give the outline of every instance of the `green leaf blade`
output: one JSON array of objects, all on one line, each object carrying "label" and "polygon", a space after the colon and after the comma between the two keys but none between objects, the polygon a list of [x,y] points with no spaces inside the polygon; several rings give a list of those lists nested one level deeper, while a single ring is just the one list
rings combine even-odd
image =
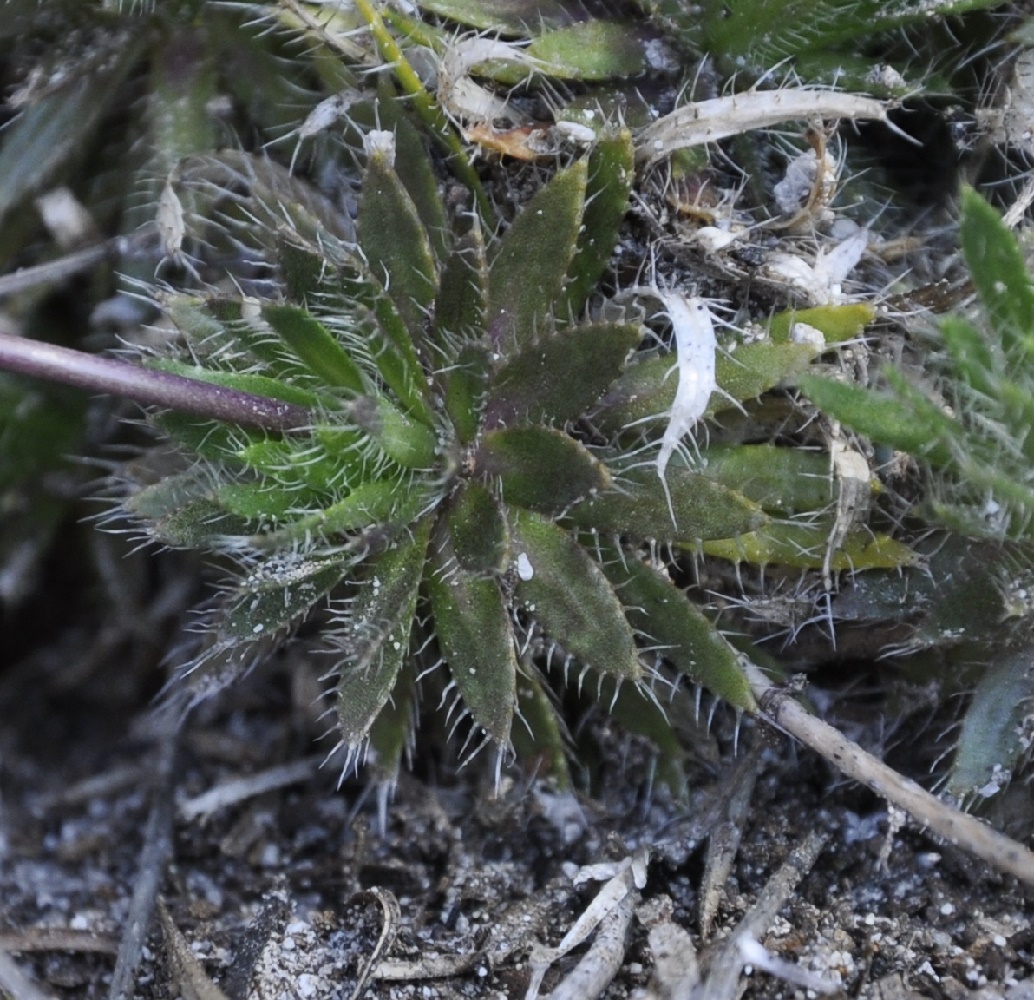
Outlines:
[{"label": "green leaf blade", "polygon": [[484,433],[480,441],[475,460],[476,473],[489,481],[498,482],[501,495],[506,503],[554,514],[561,512],[577,501],[606,489],[611,481],[609,472],[585,447],[561,431],[543,427],[516,427]]},{"label": "green leaf blade", "polygon": [[508,745],[515,706],[517,662],[511,622],[497,581],[470,573],[459,565],[447,537],[442,533],[436,541],[432,570],[428,575],[427,583],[439,644],[463,703],[476,724],[498,745]]},{"label": "green leaf blade", "polygon": [[565,328],[550,336],[545,337],[517,352],[499,368],[492,383],[485,405],[485,422],[487,427],[508,426],[521,421],[550,424],[560,424],[581,414],[605,393],[619,375],[629,354],[640,340],[639,328],[632,324],[600,324]]},{"label": "green leaf blade", "polygon": [[623,606],[600,567],[568,533],[546,519],[527,511],[510,509],[509,518],[519,577],[515,592],[518,601],[568,653],[596,671],[623,680],[639,681],[642,673],[634,636]]},{"label": "green leaf blade", "polygon": [[531,199],[504,235],[490,266],[485,323],[493,348],[504,357],[534,342],[545,330],[545,324],[561,291],[577,242],[586,192],[587,168],[585,162],[578,162],[560,173]]},{"label": "green leaf blade", "polygon": [[626,534],[637,539],[691,542],[733,536],[754,530],[767,520],[760,507],[742,495],[716,482],[704,474],[673,460],[667,468],[665,479],[671,499],[670,509],[664,487],[653,466],[614,471],[614,488],[575,505],[567,514],[580,528],[594,529],[604,534]]},{"label": "green leaf blade", "polygon": [[647,565],[633,555],[614,552],[604,564],[604,571],[626,605],[629,622],[681,672],[719,697],[740,708],[753,711],[755,702],[737,653],[719,633],[715,627],[662,572]]},{"label": "green leaf blade", "polygon": [[412,534],[378,556],[368,568],[365,582],[345,616],[344,631],[337,639],[343,650],[337,694],[337,714],[341,740],[347,748],[356,749],[367,736],[391,696],[400,673],[410,653],[410,639],[430,533],[429,521],[424,521]]},{"label": "green leaf blade", "polygon": [[413,201],[385,152],[374,152],[369,159],[359,206],[358,229],[359,243],[372,275],[380,281],[402,320],[413,344],[421,343],[425,320],[433,301],[438,282],[434,254],[426,231]]}]

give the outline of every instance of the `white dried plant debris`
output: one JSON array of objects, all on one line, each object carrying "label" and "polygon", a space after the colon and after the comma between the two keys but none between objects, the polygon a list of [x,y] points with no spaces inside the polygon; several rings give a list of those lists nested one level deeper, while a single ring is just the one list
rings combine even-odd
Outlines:
[{"label": "white dried plant debris", "polygon": [[[583,943],[600,927],[602,933],[608,918],[617,913],[619,925],[627,926],[640,890],[645,887],[650,855],[649,849],[644,847],[631,856],[614,863],[585,866],[577,870],[573,877],[574,884],[592,880],[607,880],[599,892],[556,947],[552,948],[538,944],[533,946],[529,961],[533,972],[524,1000],[535,1000],[547,971],[557,961]],[[597,994],[570,992],[575,987],[570,984],[564,992],[556,991],[553,996],[573,996]]]},{"label": "white dried plant debris", "polygon": [[804,214],[816,223],[829,223],[834,219],[829,208],[837,189],[839,171],[837,162],[823,142],[820,149],[811,148],[794,157],[788,164],[783,178],[772,188],[776,204],[784,216],[794,217]]},{"label": "white dried plant debris", "polygon": [[641,130],[637,139],[637,157],[641,163],[653,163],[680,149],[713,142],[755,129],[769,127],[792,121],[877,120],[892,126],[887,117],[888,103],[871,98],[828,89],[789,87],[766,91],[751,90],[741,94],[686,104]]},{"label": "white dried plant debris", "polygon": [[516,124],[522,117],[511,104],[472,79],[470,74],[475,67],[493,61],[514,63],[533,72],[541,63],[516,44],[478,35],[466,35],[452,40],[447,46],[439,61],[437,95],[439,102],[448,114],[457,121],[490,123],[498,120]]},{"label": "white dried plant debris", "polygon": [[842,985],[839,976],[835,978],[824,978],[796,964],[771,954],[761,943],[749,935],[744,934],[737,937],[737,945],[742,961],[756,970],[763,971],[785,982],[819,995],[826,995],[839,991]]},{"label": "white dried plant debris", "polygon": [[687,297],[677,292],[657,288],[652,292],[661,302],[672,324],[676,356],[675,370],[678,380],[675,399],[669,413],[656,463],[657,473],[664,487],[674,525],[675,517],[665,475],[670,459],[685,437],[705,413],[712,393],[717,388],[716,375],[717,342],[712,314],[706,301],[698,297]]},{"label": "white dried plant debris", "polygon": [[820,330],[808,324],[798,321],[793,324],[790,334],[790,342],[797,344],[807,344],[815,347],[821,349],[826,346],[826,341],[824,333]]},{"label": "white dried plant debris", "polygon": [[61,186],[45,193],[36,198],[35,205],[44,224],[57,245],[64,250],[70,250],[81,245],[95,235],[96,227],[91,215],[68,187]]},{"label": "white dried plant debris", "polygon": [[377,155],[384,157],[389,167],[394,167],[396,152],[396,141],[394,133],[387,130],[374,130],[364,135],[364,150],[369,157]]},{"label": "white dried plant debris", "polygon": [[156,221],[163,248],[165,259],[170,259],[178,263],[183,254],[182,248],[186,232],[186,226],[184,209],[175,187],[179,179],[178,166],[168,173],[158,200]]},{"label": "white dried plant debris", "polygon": [[787,286],[805,306],[841,304],[848,298],[842,289],[844,281],[860,261],[868,245],[870,231],[859,226],[847,237],[827,248],[820,248],[811,262],[799,254],[780,251],[769,254],[760,270],[761,276],[770,281]]},{"label": "white dried plant debris", "polygon": [[283,139],[295,138],[296,140],[288,170],[293,173],[303,140],[319,135],[339,121],[348,119],[349,112],[354,103],[362,97],[358,90],[347,88],[319,102],[307,116],[301,125],[287,134]]},{"label": "white dried plant debris", "polygon": [[692,990],[700,984],[700,973],[695,946],[689,933],[673,920],[674,905],[670,897],[664,895],[644,902],[636,911],[637,920],[648,930],[648,942],[654,963],[654,973],[646,995],[647,1000],[682,1000],[692,995]]},{"label": "white dried plant debris", "polygon": [[872,67],[865,77],[865,82],[870,83],[891,92],[904,92],[908,90],[908,85],[905,79],[898,70],[888,64],[878,63]]},{"label": "white dried plant debris", "polygon": [[1025,152],[1034,154],[1034,49],[1022,49],[1016,59],[1008,85],[1003,90],[1001,107],[979,110],[976,117],[994,143],[1014,146]]},{"label": "white dried plant debris", "polygon": [[837,423],[833,429],[833,438],[830,444],[831,471],[835,489],[834,523],[828,539],[823,565],[823,582],[828,591],[832,585],[832,564],[834,556],[854,527],[866,523],[871,503],[873,476],[865,456],[846,442],[841,427]]},{"label": "white dried plant debris", "polygon": [[746,231],[745,227],[738,227],[715,225],[700,226],[688,235],[688,240],[706,254],[716,254],[727,249],[738,241],[745,235]]}]

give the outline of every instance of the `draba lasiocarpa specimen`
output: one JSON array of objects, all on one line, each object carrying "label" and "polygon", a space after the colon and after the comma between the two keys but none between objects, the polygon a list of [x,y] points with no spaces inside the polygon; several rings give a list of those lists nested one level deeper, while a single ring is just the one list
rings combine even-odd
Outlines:
[{"label": "draba lasiocarpa specimen", "polygon": [[735,537],[765,522],[763,510],[740,493],[673,458],[662,483],[654,464],[580,419],[631,371],[644,334],[638,323],[594,321],[584,306],[614,247],[632,179],[633,148],[627,131],[602,140],[589,157],[557,173],[523,208],[501,238],[485,239],[475,215],[460,215],[451,234],[431,236],[414,199],[394,169],[395,136],[370,132],[354,241],[333,235],[310,216],[310,228],[284,224],[276,234],[276,294],[265,297],[167,294],[163,307],[182,339],[180,360],[155,362],[167,370],[304,406],[312,421],[301,429],[277,435],[167,412],[157,421],[181,446],[140,460],[125,506],[158,541],[215,550],[240,569],[208,614],[201,649],[173,694],[198,698],[231,680],[313,614],[321,620],[320,643],[335,650],[339,741],[353,757],[370,746],[383,773],[392,775],[411,736],[416,689],[433,692],[473,748],[485,741],[537,753],[562,766],[564,727],[542,676],[550,666],[624,711],[654,737],[665,719],[653,689],[662,660],[736,706],[753,704],[734,650],[642,547],[644,541],[684,542]]}]

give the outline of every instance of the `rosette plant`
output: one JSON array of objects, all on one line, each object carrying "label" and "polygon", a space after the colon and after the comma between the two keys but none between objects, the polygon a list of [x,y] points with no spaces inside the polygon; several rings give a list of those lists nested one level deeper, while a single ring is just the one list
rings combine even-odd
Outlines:
[{"label": "rosette plant", "polygon": [[754,704],[734,649],[649,555],[648,541],[693,543],[747,533],[766,519],[758,504],[675,459],[666,472],[672,507],[651,460],[584,418],[635,360],[644,332],[639,323],[603,321],[587,304],[613,252],[632,182],[633,148],[628,131],[617,131],[540,188],[500,237],[486,237],[477,216],[460,214],[448,234],[429,163],[407,159],[405,184],[394,167],[395,137],[387,132],[370,132],[354,238],[334,234],[295,202],[275,236],[275,294],[262,297],[170,294],[163,297],[182,357],[155,362],[166,371],[287,404],[294,428],[279,433],[169,412],[157,419],[179,447],[163,447],[137,463],[126,506],[157,541],[219,552],[241,570],[207,612],[202,648],[173,692],[195,700],[228,682],[315,615],[321,646],[333,649],[338,739],[353,761],[370,748],[381,774],[391,777],[411,739],[417,690],[432,691],[470,750],[484,744],[539,755],[563,774],[566,736],[547,676],[552,672],[596,687],[601,701],[662,744],[675,739],[665,720],[658,681],[666,671],[682,672],[736,706]]}]

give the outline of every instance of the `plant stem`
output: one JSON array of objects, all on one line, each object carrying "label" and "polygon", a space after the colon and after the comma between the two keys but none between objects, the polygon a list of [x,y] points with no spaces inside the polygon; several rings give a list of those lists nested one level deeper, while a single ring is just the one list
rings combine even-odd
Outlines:
[{"label": "plant stem", "polygon": [[151,405],[169,408],[203,417],[281,432],[301,428],[311,423],[311,413],[304,407],[188,378],[168,372],[150,370],[128,362],[98,356],[8,334],[0,334],[0,369],[45,379],[96,392],[109,393]]}]

